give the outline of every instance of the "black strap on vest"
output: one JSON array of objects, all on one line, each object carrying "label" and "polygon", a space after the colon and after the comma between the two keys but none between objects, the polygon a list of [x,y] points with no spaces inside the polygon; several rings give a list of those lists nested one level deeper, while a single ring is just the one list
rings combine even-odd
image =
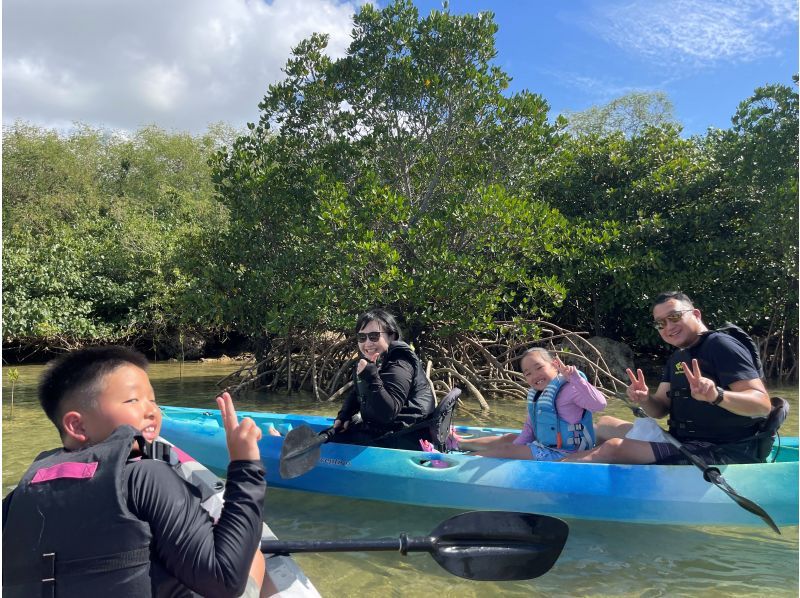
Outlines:
[{"label": "black strap on vest", "polygon": [[42,582],[41,593],[42,598],[54,598],[55,594],[55,553],[46,553],[42,555],[41,584]]},{"label": "black strap on vest", "polygon": [[155,441],[151,443],[145,442],[142,448],[143,458],[158,460],[170,463],[171,453],[171,446],[165,442]]},{"label": "black strap on vest", "polygon": [[110,555],[77,559],[58,559],[56,553],[43,553],[38,569],[34,566],[28,566],[15,570],[5,571],[5,576],[14,578],[20,584],[41,581],[41,598],[54,598],[56,582],[60,578],[68,576],[87,575],[103,573],[144,565],[150,563],[150,547],[144,547]]}]

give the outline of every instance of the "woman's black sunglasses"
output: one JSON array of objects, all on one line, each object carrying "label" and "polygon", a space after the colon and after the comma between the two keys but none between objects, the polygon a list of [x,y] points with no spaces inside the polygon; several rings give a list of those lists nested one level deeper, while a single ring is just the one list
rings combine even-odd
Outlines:
[{"label": "woman's black sunglasses", "polygon": [[371,332],[367,333],[357,333],[356,338],[359,343],[367,342],[367,339],[372,342],[377,342],[380,338],[380,334],[390,334],[386,332]]}]

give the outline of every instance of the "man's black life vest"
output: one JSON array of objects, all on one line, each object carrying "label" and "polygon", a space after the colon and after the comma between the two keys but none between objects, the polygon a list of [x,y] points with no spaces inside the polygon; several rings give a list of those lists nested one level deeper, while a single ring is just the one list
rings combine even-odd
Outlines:
[{"label": "man's black life vest", "polygon": [[[679,441],[696,440],[721,444],[743,442],[754,438],[763,424],[765,418],[754,418],[735,414],[720,406],[692,399],[688,381],[685,375],[677,375],[673,369],[670,373],[670,403],[669,431]],[[711,337],[725,331],[712,331],[701,336],[698,343],[688,349],[680,350],[683,354],[682,361],[689,363],[696,357],[702,345]]]},{"label": "man's black life vest", "polygon": [[16,597],[55,596],[59,598],[95,596],[150,596],[152,592],[150,574],[150,553],[151,535],[148,523],[140,520],[128,511],[123,487],[124,467],[135,439],[144,441],[132,426],[122,426],[114,431],[108,439],[96,445],[76,451],[56,450],[40,455],[24,475],[13,494],[3,532],[3,595]]},{"label": "man's black life vest", "polygon": [[[410,362],[413,367],[413,374],[411,387],[405,403],[391,425],[368,421],[364,421],[370,429],[386,432],[400,430],[423,420],[429,416],[435,409],[435,402],[431,388],[419,359],[409,345],[401,341],[392,341],[387,351],[383,356],[379,371],[392,361],[403,360]],[[356,388],[362,405],[368,394],[368,384],[360,377],[356,375]]]}]

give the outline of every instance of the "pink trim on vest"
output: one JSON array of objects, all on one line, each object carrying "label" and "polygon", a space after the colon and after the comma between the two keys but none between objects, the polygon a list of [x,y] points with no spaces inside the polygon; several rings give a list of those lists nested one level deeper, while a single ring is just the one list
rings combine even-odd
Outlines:
[{"label": "pink trim on vest", "polygon": [[93,477],[99,464],[98,462],[84,463],[70,462],[66,462],[38,470],[29,484],[41,483],[57,479],[71,478],[76,479],[85,479]]},{"label": "pink trim on vest", "polygon": [[173,445],[170,449],[175,452],[179,462],[180,463],[192,462],[196,460],[192,458],[192,457],[177,447]]}]

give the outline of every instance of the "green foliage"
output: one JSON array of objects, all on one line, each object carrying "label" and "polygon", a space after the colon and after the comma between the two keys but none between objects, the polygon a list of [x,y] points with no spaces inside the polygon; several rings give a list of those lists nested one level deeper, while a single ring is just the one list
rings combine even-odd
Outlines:
[{"label": "green foliage", "polygon": [[651,301],[660,290],[681,289],[693,296],[711,325],[733,320],[763,336],[777,320],[796,335],[797,323],[797,94],[785,86],[776,85],[756,90],[756,95],[741,104],[728,131],[710,131],[705,138],[682,139],[674,126],[648,127],[630,138],[621,134],[576,136],[563,144],[542,180],[541,193],[574,222],[589,228],[562,274],[569,293],[558,319],[580,328],[656,346],[661,342],[647,325]]},{"label": "green foliage", "polygon": [[373,304],[389,305],[405,316],[414,331],[440,321],[463,329],[485,324],[502,312],[536,314],[557,304],[564,291],[553,275],[530,267],[556,252],[565,235],[551,209],[527,198],[525,190],[559,138],[558,129],[547,123],[545,100],[528,92],[506,96],[509,77],[492,64],[496,27],[489,14],[457,16],[435,11],[421,19],[412,3],[399,0],[380,11],[366,4],[354,18],[353,41],[345,57],[334,62],[324,54],[327,38],[315,35],[298,45],[286,67],[287,79],[269,88],[258,124],[229,151],[216,157],[216,182],[233,219],[225,266],[217,272],[220,288],[229,289],[223,316],[252,333],[282,333],[294,327],[350,326],[356,313]]},{"label": "green foliage", "polygon": [[254,336],[350,328],[357,313],[372,305],[387,306],[403,317],[411,339],[434,332],[485,330],[495,321],[548,316],[558,324],[637,343],[639,348],[664,346],[649,324],[651,301],[660,290],[682,289],[694,297],[711,326],[730,319],[760,335],[777,332],[796,341],[798,292],[798,100],[796,90],[779,84],[760,88],[739,106],[729,129],[686,139],[672,119],[670,101],[661,93],[629,94],[602,106],[548,123],[546,100],[530,92],[508,93],[510,77],[494,64],[496,26],[490,13],[463,16],[435,10],[422,18],[410,0],[397,0],[381,10],[365,4],[354,18],[353,41],[343,59],[328,58],[325,35],[313,35],[295,47],[282,80],[270,87],[246,135],[219,124],[200,138],[147,127],[128,137],[84,127],[65,137],[18,122],[3,132],[3,342],[60,345],[139,338],[186,337],[194,331],[232,330]]},{"label": "green foliage", "polygon": [[62,346],[143,336],[153,339],[182,320],[182,294],[202,269],[206,232],[225,223],[226,211],[214,200],[207,160],[218,144],[214,138],[169,134],[154,128],[145,128],[129,139],[84,127],[65,137],[20,123],[4,132],[3,157],[3,318],[4,342],[57,344]]}]

